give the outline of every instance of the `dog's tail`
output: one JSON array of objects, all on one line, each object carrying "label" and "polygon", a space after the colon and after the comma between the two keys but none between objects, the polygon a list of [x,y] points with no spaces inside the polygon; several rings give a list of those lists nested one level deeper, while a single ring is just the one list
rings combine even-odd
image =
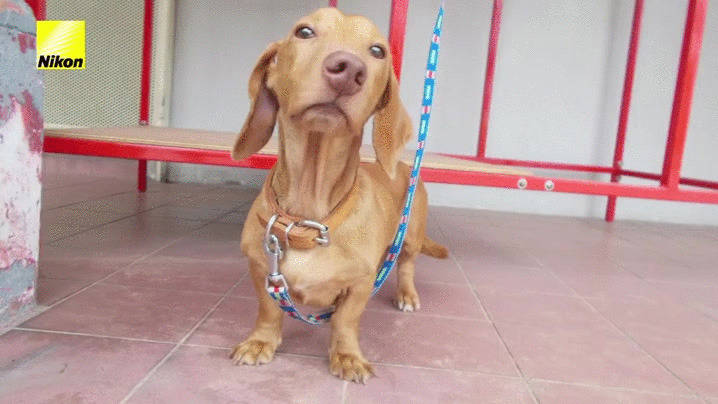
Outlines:
[{"label": "dog's tail", "polygon": [[421,253],[432,257],[439,258],[448,258],[449,251],[446,247],[437,243],[432,240],[427,236],[425,236],[423,242],[421,249]]}]

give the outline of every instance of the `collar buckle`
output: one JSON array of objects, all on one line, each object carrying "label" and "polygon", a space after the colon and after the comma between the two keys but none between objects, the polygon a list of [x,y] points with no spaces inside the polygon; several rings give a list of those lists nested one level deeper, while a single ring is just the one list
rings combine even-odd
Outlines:
[{"label": "collar buckle", "polygon": [[300,226],[312,228],[318,230],[321,236],[315,238],[314,241],[321,246],[326,247],[330,245],[329,231],[329,227],[325,225],[315,221],[309,220],[303,220],[296,224]]}]

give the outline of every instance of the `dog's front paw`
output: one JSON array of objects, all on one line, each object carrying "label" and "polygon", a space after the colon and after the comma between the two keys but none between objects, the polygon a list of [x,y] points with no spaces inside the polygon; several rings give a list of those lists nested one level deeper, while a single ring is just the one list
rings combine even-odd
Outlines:
[{"label": "dog's front paw", "polygon": [[247,340],[234,347],[234,348],[230,356],[234,365],[241,365],[245,364],[250,365],[258,365],[270,362],[273,358],[277,345],[265,341],[255,340]]},{"label": "dog's front paw", "polygon": [[396,303],[397,308],[405,312],[409,312],[418,311],[421,307],[420,300],[418,294],[415,289],[410,291],[404,291],[400,290],[397,294]]},{"label": "dog's front paw", "polygon": [[364,384],[370,377],[374,376],[374,371],[372,366],[364,359],[360,356],[352,354],[340,353],[334,353],[330,354],[330,372],[334,375],[342,379]]}]

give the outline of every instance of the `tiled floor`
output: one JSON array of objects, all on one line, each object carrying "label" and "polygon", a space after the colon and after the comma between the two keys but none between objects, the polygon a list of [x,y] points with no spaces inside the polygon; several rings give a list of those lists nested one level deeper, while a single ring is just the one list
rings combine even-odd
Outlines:
[{"label": "tiled floor", "polygon": [[683,226],[559,218],[432,207],[428,226],[431,236],[451,248],[450,260],[419,259],[416,285],[422,297],[422,311],[404,314],[391,307],[393,279],[370,304],[363,318],[361,340],[366,355],[375,365],[378,375],[365,386],[340,381],[327,373],[328,327],[310,327],[287,319],[283,343],[273,363],[257,367],[233,367],[228,358],[229,348],[248,334],[255,318],[255,300],[238,247],[243,218],[255,191],[233,187],[153,184],[144,196],[133,191],[133,162],[54,156],[46,159],[38,301],[48,309],[0,338],[0,403],[38,402],[167,403],[265,402],[394,403],[406,402],[677,403],[718,403],[718,229]]}]

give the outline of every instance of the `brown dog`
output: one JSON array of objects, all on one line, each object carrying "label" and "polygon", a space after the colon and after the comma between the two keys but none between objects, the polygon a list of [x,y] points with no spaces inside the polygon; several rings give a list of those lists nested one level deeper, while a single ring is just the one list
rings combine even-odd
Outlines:
[{"label": "brown dog", "polygon": [[[336,311],[331,319],[330,372],[344,379],[363,382],[373,374],[373,369],[363,356],[358,343],[359,320],[372,293],[373,283],[396,230],[410,175],[410,167],[399,161],[399,155],[413,133],[410,119],[399,98],[398,87],[386,41],[371,22],[362,17],[346,15],[328,7],[301,19],[286,38],[270,45],[260,57],[250,77],[249,88],[252,108],[231,152],[236,160],[244,159],[261,149],[270,139],[275,123],[279,121],[279,157],[260,194],[251,207],[242,235],[241,249],[249,258],[250,271],[259,301],[259,311],[254,329],[247,339],[235,347],[231,355],[234,364],[261,364],[271,361],[280,342],[284,313],[266,292],[265,280],[270,271],[266,253],[262,245],[268,217],[280,212],[286,223],[307,219],[331,225],[329,246],[302,244],[299,235],[289,234],[290,245],[281,262],[281,271],[288,283],[292,300],[313,307],[336,306]],[[427,211],[426,191],[421,181],[417,187],[411,220],[398,264],[397,308],[406,311],[418,310],[421,306],[413,281],[414,261],[419,252],[438,257],[447,257],[447,249],[431,241],[425,234]],[[373,114],[375,118],[373,140],[377,163],[360,165],[360,151],[364,125]],[[295,226],[292,231],[308,231]],[[284,240],[280,230],[277,238]]]}]

